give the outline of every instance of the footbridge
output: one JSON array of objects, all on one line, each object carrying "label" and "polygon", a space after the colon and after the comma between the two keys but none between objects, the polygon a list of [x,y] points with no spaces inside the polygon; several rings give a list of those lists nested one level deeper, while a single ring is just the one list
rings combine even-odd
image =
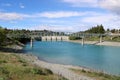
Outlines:
[{"label": "footbridge", "polygon": [[100,44],[103,40],[103,36],[109,35],[107,34],[96,34],[82,33],[63,33],[65,34],[61,33],[63,34],[59,33],[58,35],[58,31],[56,34],[55,32],[51,34],[52,33],[47,33],[43,32],[45,33],[37,32],[30,32],[32,33],[27,33],[23,34],[25,33],[19,34],[10,34],[6,35],[9,37],[22,38],[29,38],[30,40],[31,48],[33,45],[33,41],[37,38],[41,39],[41,41],[68,41],[70,36],[80,37],[82,42],[82,45],[84,45],[85,39],[86,37],[99,36],[100,39],[99,40]]}]

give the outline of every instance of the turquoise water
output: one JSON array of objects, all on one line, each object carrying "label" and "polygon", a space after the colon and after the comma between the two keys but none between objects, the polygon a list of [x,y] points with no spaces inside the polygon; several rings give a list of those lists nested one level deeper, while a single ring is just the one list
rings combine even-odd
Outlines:
[{"label": "turquoise water", "polygon": [[101,46],[93,45],[89,45],[87,44],[83,46],[82,45],[78,43],[66,42],[43,42],[35,41],[34,43],[34,47],[32,48],[30,48],[30,43],[28,43],[24,49],[25,52],[29,54],[33,54],[39,57],[39,58],[52,63],[57,63],[62,64],[73,65],[86,67],[91,69],[103,71],[108,73],[111,74],[119,75],[120,73],[120,47]]}]

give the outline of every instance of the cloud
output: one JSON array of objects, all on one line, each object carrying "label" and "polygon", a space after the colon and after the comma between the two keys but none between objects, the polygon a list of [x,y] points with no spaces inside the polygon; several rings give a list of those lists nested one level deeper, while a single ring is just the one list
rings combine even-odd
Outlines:
[{"label": "cloud", "polygon": [[45,12],[38,14],[37,15],[41,17],[52,18],[59,18],[70,17],[81,16],[85,14],[81,12],[69,11],[59,11],[57,12]]},{"label": "cloud", "polygon": [[[97,16],[101,13],[92,12],[88,11],[84,12],[70,11],[59,11],[55,12],[45,12],[39,13],[29,14],[17,13],[11,12],[13,13],[1,12],[0,13],[1,17],[0,15],[0,20],[19,20],[27,18],[32,19],[37,19],[42,20],[44,18],[44,19],[48,18],[48,20],[51,19],[55,19],[62,18],[60,19],[66,18],[67,19],[73,17],[79,18],[82,17],[89,16],[93,16],[94,18],[95,14]],[[54,23],[56,21],[50,21]],[[42,19],[40,19],[41,17]]]},{"label": "cloud", "polygon": [[103,14],[96,14],[91,16],[85,17],[84,17],[79,21],[85,24],[94,26],[97,25],[103,24],[105,28],[105,29],[110,28],[111,29],[116,28],[120,28],[119,26],[120,24],[120,19],[118,15],[110,14],[111,13],[107,14],[101,13]]},{"label": "cloud", "polygon": [[28,14],[14,13],[12,13],[0,12],[0,20],[20,20],[26,18],[42,18],[40,17],[47,18],[61,18],[68,17],[66,18],[70,17],[81,16],[86,14],[87,13],[77,12],[72,11],[74,12],[70,11],[63,12],[65,11],[60,11],[58,12],[46,12],[40,13]]},{"label": "cloud", "polygon": [[0,12],[0,20],[10,21],[11,20],[19,20],[23,19],[25,15],[24,14],[12,13],[8,13]]},{"label": "cloud", "polygon": [[25,8],[25,6],[21,3],[19,4],[20,8]]},{"label": "cloud", "polygon": [[[10,13],[4,12],[0,12],[0,21],[10,21],[10,23],[17,23],[19,19],[22,23],[27,24],[24,22],[28,22],[32,24],[29,24],[30,26],[36,24],[38,24],[37,26],[29,27],[31,29],[47,29],[57,31],[66,31],[70,32],[75,31],[85,30],[91,27],[96,25],[101,24],[105,25],[105,28],[118,28],[120,24],[120,18],[116,15],[109,13],[104,13],[100,12],[102,13],[93,12],[85,11],[87,12],[67,11],[60,11],[56,12],[46,12],[30,14],[14,13],[15,12]],[[41,24],[49,24],[52,26],[47,25],[47,26],[42,25],[44,26],[39,25],[39,22]]]},{"label": "cloud", "polygon": [[62,2],[68,3],[72,5],[74,7],[97,7],[98,6],[97,3],[98,5],[98,0],[62,0]]},{"label": "cloud", "polygon": [[102,15],[97,15],[86,17],[85,17],[81,20],[86,23],[92,23],[99,24],[106,23],[110,21],[113,21],[116,17],[117,19],[117,17],[111,14],[100,14]]},{"label": "cloud", "polygon": [[82,13],[69,11],[68,12],[60,11],[58,12],[48,12],[40,13],[41,18],[42,17],[51,18],[60,18],[69,17],[80,16],[84,15]]},{"label": "cloud", "polygon": [[101,0],[99,3],[100,7],[101,7],[108,10],[118,14],[120,14],[120,0]]},{"label": "cloud", "polygon": [[37,26],[33,26],[28,29],[33,30],[46,30],[57,31],[64,32],[62,31],[67,32],[74,32],[82,30],[81,29],[82,26],[84,31],[84,29],[87,29],[83,26],[85,25],[74,26],[70,26],[58,25],[50,25],[52,26],[48,25],[35,25]]}]

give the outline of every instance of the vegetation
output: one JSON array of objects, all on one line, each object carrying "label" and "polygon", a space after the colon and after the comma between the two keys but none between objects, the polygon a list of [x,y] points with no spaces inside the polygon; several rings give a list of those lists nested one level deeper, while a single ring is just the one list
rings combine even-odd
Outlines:
[{"label": "vegetation", "polygon": [[104,34],[105,33],[105,29],[104,29],[103,25],[98,25],[95,27],[93,27],[85,31],[87,33],[95,33]]},{"label": "vegetation", "polygon": [[[24,44],[30,41],[31,35],[36,35],[36,33],[41,35],[45,36],[54,35],[52,36],[57,35],[65,35],[64,32],[56,32],[45,30],[31,30],[33,31],[22,29],[23,30],[14,29],[16,30],[10,29],[8,29],[0,27],[0,46],[4,46],[16,43],[20,42]],[[41,38],[39,37],[37,37],[36,40],[41,40]]]},{"label": "vegetation", "polygon": [[15,54],[7,53],[1,53],[0,51],[0,80],[68,80],[60,76],[53,74],[53,72],[51,70],[43,68],[38,67],[27,62],[23,59],[20,58],[19,55]]},{"label": "vegetation", "polygon": [[72,40],[80,40],[81,38],[82,37],[70,36],[69,39]]},{"label": "vegetation", "polygon": [[120,80],[120,76],[117,76],[105,74],[101,72],[97,72],[87,71],[83,69],[82,70],[74,69],[70,69],[73,71],[81,75],[83,75],[93,78],[97,80]]},{"label": "vegetation", "polygon": [[4,45],[3,44],[6,40],[6,33],[5,28],[4,30],[1,26],[0,29],[0,45]]},{"label": "vegetation", "polygon": [[120,29],[110,29],[112,30],[108,29],[107,28],[107,32],[116,33],[120,33]]},{"label": "vegetation", "polygon": [[89,37],[85,38],[85,40],[90,41],[99,41],[100,39],[100,37],[96,36],[92,37]]}]

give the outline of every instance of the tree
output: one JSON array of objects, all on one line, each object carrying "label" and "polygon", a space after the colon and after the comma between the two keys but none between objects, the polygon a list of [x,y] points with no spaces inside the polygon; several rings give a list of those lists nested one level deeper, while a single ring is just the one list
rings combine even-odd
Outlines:
[{"label": "tree", "polygon": [[114,32],[117,30],[113,29],[111,31],[112,33],[116,33]]},{"label": "tree", "polygon": [[99,27],[98,25],[99,31],[98,32],[103,34],[104,32],[105,34],[105,31],[103,26],[102,23]]},{"label": "tree", "polygon": [[97,27],[93,27],[91,28],[84,32],[91,33],[97,33],[104,34],[105,32],[105,30],[102,24],[100,25],[95,26]]},{"label": "tree", "polygon": [[108,27],[107,31],[109,32],[110,30]]},{"label": "tree", "polygon": [[6,33],[5,28],[4,30],[1,26],[0,28],[0,46],[4,44],[6,37]]}]

